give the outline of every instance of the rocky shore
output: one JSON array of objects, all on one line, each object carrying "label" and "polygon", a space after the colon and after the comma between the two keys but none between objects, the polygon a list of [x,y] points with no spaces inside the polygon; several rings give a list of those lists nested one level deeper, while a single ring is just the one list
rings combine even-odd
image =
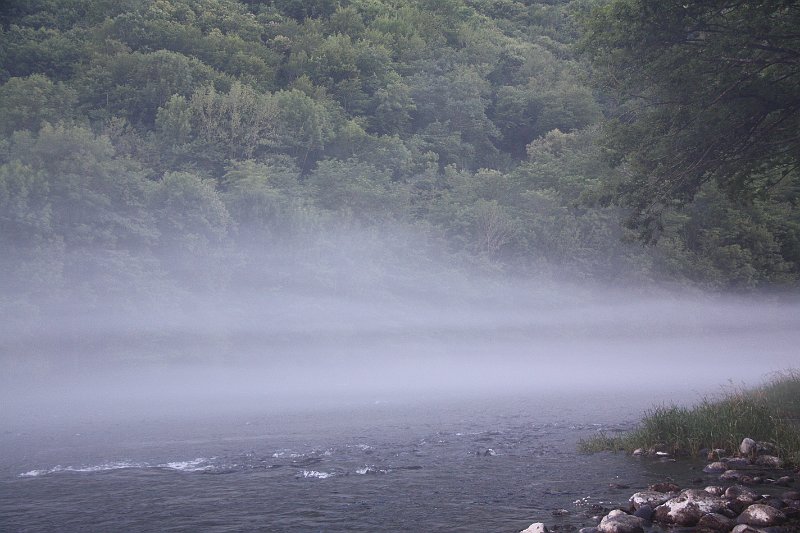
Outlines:
[{"label": "rocky shore", "polygon": [[[739,533],[800,533],[800,470],[786,469],[770,444],[745,438],[734,454],[720,449],[702,451],[709,462],[703,469],[704,476],[694,479],[695,488],[681,487],[671,482],[657,483],[631,495],[627,505],[614,509],[596,509],[599,513],[592,517],[598,525],[580,529],[578,533],[645,533],[668,532]],[[556,527],[551,530],[543,523],[534,523],[520,533],[546,533],[561,529]],[[637,449],[633,455],[665,458],[669,455],[657,448],[647,450]]]}]

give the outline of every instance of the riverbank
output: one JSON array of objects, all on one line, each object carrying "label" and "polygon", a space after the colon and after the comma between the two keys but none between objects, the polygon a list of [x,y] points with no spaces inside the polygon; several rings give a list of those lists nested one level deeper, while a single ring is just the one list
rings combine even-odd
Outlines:
[{"label": "riverbank", "polygon": [[760,387],[730,390],[715,398],[705,398],[697,405],[689,408],[672,405],[658,406],[645,413],[643,419],[634,430],[623,435],[613,436],[601,433],[579,443],[579,450],[588,453],[607,450],[631,453],[638,451],[646,455],[664,454],[675,457],[698,456],[702,451],[721,450],[736,450],[744,437],[769,444],[771,454],[779,457],[788,465],[800,465],[800,370],[791,370],[775,375]]},{"label": "riverbank", "polygon": [[[695,407],[659,406],[650,410],[632,431],[616,437],[602,432],[578,444],[582,452],[624,451],[643,461],[674,461],[685,457],[687,470],[696,469],[697,474],[691,482],[692,488],[681,487],[670,480],[662,480],[632,494],[627,503],[613,509],[603,509],[594,519],[598,526],[582,528],[580,533],[638,533],[667,531],[677,527],[687,531],[752,533],[759,532],[779,533],[800,531],[800,429],[800,372],[794,370],[775,375],[759,387],[729,391],[716,398],[705,398]],[[522,533],[543,533],[549,531],[545,523],[534,523]],[[696,462],[700,457],[708,462],[701,472]]]}]

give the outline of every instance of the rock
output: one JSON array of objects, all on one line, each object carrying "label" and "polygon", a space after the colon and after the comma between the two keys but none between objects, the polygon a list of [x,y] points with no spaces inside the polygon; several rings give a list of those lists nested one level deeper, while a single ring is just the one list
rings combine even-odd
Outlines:
[{"label": "rock", "polygon": [[604,517],[597,528],[600,533],[644,533],[644,520],[638,517],[626,514],[618,510],[610,512],[606,517]]},{"label": "rock", "polygon": [[743,474],[736,470],[728,470],[720,475],[720,479],[724,481],[734,481],[739,479]]},{"label": "rock", "polygon": [[620,489],[624,490],[625,489],[629,489],[630,487],[629,485],[618,483],[610,483],[608,488],[616,489]]},{"label": "rock", "polygon": [[722,496],[726,490],[722,487],[718,486],[708,486],[706,487],[705,487],[704,491],[715,496]]},{"label": "rock", "polygon": [[749,505],[760,499],[760,495],[749,489],[740,485],[734,485],[727,488],[724,494],[725,499],[734,500]]},{"label": "rock", "polygon": [[774,444],[767,442],[756,442],[756,453],[760,455],[764,454],[773,455],[776,453],[776,448]]},{"label": "rock", "polygon": [[656,507],[677,496],[677,493],[664,493],[656,491],[641,491],[632,495],[629,500],[635,510],[644,505],[649,505],[655,508]]},{"label": "rock", "polygon": [[644,454],[645,453],[643,449],[641,448],[636,448],[632,453],[632,455],[636,456],[640,456]]},{"label": "rock", "polygon": [[796,491],[792,490],[794,491],[788,491],[784,492],[781,496],[784,501],[795,501],[800,500],[800,491]]},{"label": "rock", "polygon": [[725,502],[720,498],[701,490],[689,489],[681,491],[680,495],[656,507],[654,514],[655,521],[682,526],[695,526],[702,516],[708,513],[719,513],[726,509]]},{"label": "rock", "polygon": [[578,533],[599,533],[599,530],[595,527],[584,527],[586,528],[581,528]]},{"label": "rock", "polygon": [[793,481],[794,481],[792,477],[788,476],[782,476],[775,481],[775,484],[781,486],[790,486]]},{"label": "rock", "polygon": [[755,463],[757,465],[769,468],[781,468],[783,463],[781,459],[775,456],[769,455],[762,455],[756,458]]},{"label": "rock", "polygon": [[562,508],[563,509],[556,509],[550,512],[554,516],[566,516],[570,514],[570,511]]},{"label": "rock", "polygon": [[792,519],[792,520],[800,518],[800,507],[796,506],[787,506],[780,510],[786,515],[787,519]]},{"label": "rock", "polygon": [[718,461],[709,464],[703,468],[703,472],[712,474],[717,473],[722,473],[729,470],[728,465],[723,462]]},{"label": "rock", "polygon": [[732,519],[717,513],[708,513],[700,518],[696,526],[698,530],[702,531],[721,532],[728,533],[737,523]]},{"label": "rock", "polygon": [[785,502],[776,496],[770,496],[759,500],[759,503],[773,507],[777,509],[782,509],[787,506]]},{"label": "rock", "polygon": [[757,504],[753,504],[743,511],[737,519],[737,523],[757,527],[772,526],[779,525],[786,521],[786,517],[784,513],[779,510],[767,505]]},{"label": "rock", "polygon": [[550,533],[544,523],[533,523],[526,529],[521,531],[520,533]]},{"label": "rock", "polygon": [[731,469],[744,468],[750,466],[750,461],[745,458],[725,458],[724,461],[728,466]]},{"label": "rock", "polygon": [[679,486],[673,483],[669,482],[662,482],[660,483],[653,484],[648,487],[648,491],[653,491],[663,493],[677,493],[681,490]]},{"label": "rock", "polygon": [[764,533],[760,530],[747,525],[740,524],[734,527],[731,531],[731,533]]},{"label": "rock", "polygon": [[756,441],[750,438],[744,438],[740,445],[739,450],[742,455],[747,456],[755,454],[757,447]]},{"label": "rock", "polygon": [[636,509],[633,515],[637,517],[641,518],[647,522],[652,521],[652,517],[654,512],[654,508],[650,505],[645,504]]}]

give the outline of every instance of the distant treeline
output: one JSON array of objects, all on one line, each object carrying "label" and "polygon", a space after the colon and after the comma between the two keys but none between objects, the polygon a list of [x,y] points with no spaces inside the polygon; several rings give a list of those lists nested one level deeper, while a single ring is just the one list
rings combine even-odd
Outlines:
[{"label": "distant treeline", "polygon": [[32,294],[67,295],[76,289],[89,293],[160,293],[168,288],[217,287],[256,276],[262,286],[285,284],[298,269],[325,285],[329,256],[342,264],[348,251],[337,236],[358,235],[349,244],[364,247],[348,267],[368,277],[391,271],[400,263],[440,262],[523,276],[545,273],[605,282],[664,281],[721,289],[796,283],[800,272],[800,222],[794,193],[783,190],[742,201],[711,180],[701,185],[692,202],[676,202],[661,209],[658,240],[646,246],[622,223],[632,213],[617,201],[618,187],[635,169],[598,141],[619,103],[589,84],[596,76],[576,45],[593,14],[591,1],[435,0],[25,0],[8,0],[0,10],[0,253],[3,305],[26,303]]}]

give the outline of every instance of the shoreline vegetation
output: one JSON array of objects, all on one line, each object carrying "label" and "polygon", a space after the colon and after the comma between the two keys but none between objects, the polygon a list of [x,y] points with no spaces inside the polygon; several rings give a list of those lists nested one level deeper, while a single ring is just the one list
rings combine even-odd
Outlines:
[{"label": "shoreline vegetation", "polygon": [[638,426],[630,432],[617,436],[601,433],[579,443],[579,450],[586,453],[609,451],[654,455],[667,454],[678,457],[705,455],[718,450],[737,451],[743,439],[748,438],[771,446],[771,452],[779,457],[788,465],[800,466],[800,370],[792,369],[772,375],[765,383],[756,387],[735,389],[717,397],[705,397],[695,406],[660,405],[646,411]]}]

